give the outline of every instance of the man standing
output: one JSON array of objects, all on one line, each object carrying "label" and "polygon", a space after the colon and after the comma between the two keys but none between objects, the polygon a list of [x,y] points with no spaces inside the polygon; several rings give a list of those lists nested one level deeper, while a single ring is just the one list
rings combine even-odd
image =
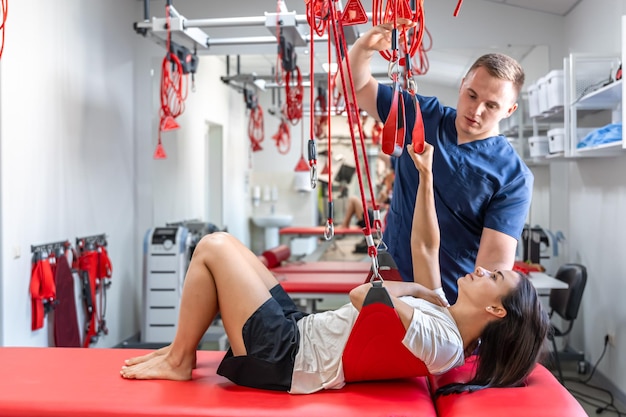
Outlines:
[{"label": "man standing", "polygon": [[[433,171],[436,209],[439,220],[441,235],[440,259],[443,287],[450,304],[457,298],[457,279],[478,265],[491,270],[510,270],[513,266],[518,239],[521,234],[530,205],[534,176],[504,136],[499,134],[499,121],[512,115],[518,106],[516,101],[524,81],[524,69],[513,59],[503,54],[488,54],[477,59],[464,77],[460,87],[457,108],[443,106],[437,98],[416,95],[424,122],[425,140],[434,147]],[[410,245],[412,219],[418,180],[412,161],[406,151],[395,160],[395,178],[392,201],[383,238],[405,281],[413,281],[413,269]],[[372,77],[370,66],[372,56],[382,50],[391,49],[392,24],[383,24],[374,27],[358,39],[348,52],[358,107],[384,123],[389,113],[393,95],[392,87],[380,84]],[[404,144],[411,143],[411,133],[415,120],[415,107],[410,93],[403,91],[406,119]]]}]

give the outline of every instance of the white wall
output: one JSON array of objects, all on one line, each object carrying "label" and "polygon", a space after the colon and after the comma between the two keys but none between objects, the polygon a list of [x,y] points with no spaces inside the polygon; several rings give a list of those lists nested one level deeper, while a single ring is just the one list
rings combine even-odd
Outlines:
[{"label": "white wall", "polygon": [[138,242],[133,232],[135,204],[133,126],[135,114],[133,106],[134,36],[128,32],[137,4],[128,1],[88,2],[67,0],[63,3],[24,0],[12,3],[6,30],[6,41],[0,77],[2,109],[0,170],[2,210],[1,224],[2,258],[0,275],[2,320],[0,344],[7,345],[48,346],[48,327],[31,332],[31,302],[29,294],[30,268],[30,246],[80,237],[106,233],[114,272],[113,283],[109,292],[110,307],[106,314],[110,335],[100,340],[98,346],[112,345],[133,332],[137,325],[136,314],[126,314],[121,307],[134,304],[132,289],[136,284],[135,265],[132,255]]},{"label": "white wall", "polygon": [[[164,50],[134,33],[131,25],[142,17],[141,3],[124,0],[93,2],[67,0],[63,4],[26,0],[12,6],[0,76],[1,156],[0,169],[2,210],[1,236],[2,250],[0,283],[1,305],[0,345],[48,346],[50,325],[32,333],[30,328],[31,304],[28,290],[30,278],[30,246],[103,233],[107,235],[109,255],[113,265],[112,285],[108,293],[107,320],[109,335],[100,339],[97,346],[113,346],[138,332],[141,309],[143,239],[147,229],[166,222],[195,218],[205,219],[212,196],[208,187],[208,124],[223,126],[224,177],[229,184],[220,198],[224,205],[224,226],[245,243],[249,242],[247,193],[249,172],[242,97],[221,83],[218,76],[226,73],[222,61],[214,57],[202,57],[196,77],[196,92],[189,92],[185,111],[179,119],[181,130],[163,135],[168,159],[153,160],[157,137],[160,67]],[[46,27],[52,20],[56,27],[43,37],[38,29]]]},{"label": "white wall", "polygon": [[[626,293],[623,260],[626,256],[626,224],[624,220],[626,211],[626,155],[612,158],[581,159],[565,164],[551,165],[552,219],[568,229],[567,237],[568,255],[567,260],[584,263],[588,269],[588,281],[583,300],[583,309],[572,340],[572,345],[585,351],[590,362],[594,363],[599,357],[603,347],[604,337],[607,332],[614,332],[617,340],[616,347],[610,347],[598,370],[610,379],[616,387],[621,387],[623,396],[626,383],[626,308],[622,297]],[[583,0],[566,18],[567,52],[596,53],[613,53],[619,55],[624,40],[621,36],[621,16],[626,14],[626,3],[621,0]]]}]

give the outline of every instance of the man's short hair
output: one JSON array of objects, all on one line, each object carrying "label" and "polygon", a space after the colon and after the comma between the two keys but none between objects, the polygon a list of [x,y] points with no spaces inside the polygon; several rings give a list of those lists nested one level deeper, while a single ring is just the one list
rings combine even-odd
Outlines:
[{"label": "man's short hair", "polygon": [[525,80],[524,70],[516,60],[509,56],[498,53],[489,53],[478,58],[472,65],[468,71],[468,74],[480,67],[485,68],[490,75],[499,79],[513,82],[517,94],[519,95]]}]

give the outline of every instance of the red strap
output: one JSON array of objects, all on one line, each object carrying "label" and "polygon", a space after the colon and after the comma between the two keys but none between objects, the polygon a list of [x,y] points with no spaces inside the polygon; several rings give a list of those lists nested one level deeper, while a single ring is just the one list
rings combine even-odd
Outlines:
[{"label": "red strap", "polygon": [[89,278],[89,289],[91,296],[93,310],[88,318],[89,322],[88,321],[85,337],[83,343],[83,347],[87,348],[90,344],[93,336],[97,335],[96,322],[97,313],[96,296],[96,280],[99,272],[98,261],[99,254],[95,249],[81,253],[79,260],[79,269],[82,271],[87,271]]},{"label": "red strap", "polygon": [[413,102],[415,106],[415,119],[414,126],[412,132],[412,141],[415,153],[421,154],[424,150],[424,146],[425,136],[423,119],[420,106],[419,101],[413,94]]},{"label": "red strap", "polygon": [[53,302],[56,296],[56,288],[52,269],[49,260],[46,258],[38,260],[33,264],[31,274],[30,289],[32,305],[32,325],[31,327],[33,331],[42,328],[45,314],[43,302],[46,300]]},{"label": "red strap", "polygon": [[110,278],[112,275],[112,265],[110,259],[106,250],[104,246],[99,246],[98,249],[99,256],[98,263],[98,271],[97,278],[100,279]]},{"label": "red strap", "polygon": [[375,302],[363,306],[355,323],[352,330],[342,356],[344,374],[347,382],[382,380],[396,379],[428,375],[428,371],[424,363],[413,355],[402,343],[406,331],[395,309],[391,306],[381,302]]},{"label": "red strap", "polygon": [[402,152],[404,146],[405,126],[404,120],[405,116],[404,111],[404,101],[398,84],[394,90],[391,106],[389,113],[383,127],[382,140],[382,151],[388,155],[399,156]]},{"label": "red strap", "polygon": [[262,108],[258,103],[255,108],[251,109],[249,117],[248,131],[250,142],[251,140],[252,151],[254,152],[262,150],[261,143],[264,139],[264,117]]}]

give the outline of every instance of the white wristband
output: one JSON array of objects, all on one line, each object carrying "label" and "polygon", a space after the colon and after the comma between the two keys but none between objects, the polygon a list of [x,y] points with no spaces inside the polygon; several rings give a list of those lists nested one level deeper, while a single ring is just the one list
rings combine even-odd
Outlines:
[{"label": "white wristband", "polygon": [[444,292],[442,287],[438,287],[440,288],[436,288],[434,291],[440,298],[444,303],[445,306],[449,306],[450,305]]}]

